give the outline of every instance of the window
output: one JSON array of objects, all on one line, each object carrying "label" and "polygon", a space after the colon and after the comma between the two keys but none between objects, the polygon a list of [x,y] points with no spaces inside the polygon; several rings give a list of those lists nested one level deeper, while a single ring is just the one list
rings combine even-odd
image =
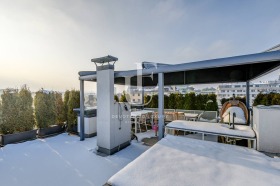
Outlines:
[{"label": "window", "polygon": [[255,92],[255,90],[251,90],[251,92]]},{"label": "window", "polygon": [[138,103],[140,103],[140,99],[138,99]]},{"label": "window", "polygon": [[237,90],[237,92],[242,92],[242,90]]},{"label": "window", "polygon": [[235,88],[240,88],[242,86],[240,85],[235,85]]},{"label": "window", "polygon": [[232,90],[232,92],[235,92],[235,90]]},{"label": "window", "polygon": [[224,91],[226,90],[221,90],[222,93],[226,92]]},{"label": "window", "polygon": [[135,99],[133,99],[133,102],[135,102]]},{"label": "window", "polygon": [[140,93],[138,93],[138,96],[140,96]]}]

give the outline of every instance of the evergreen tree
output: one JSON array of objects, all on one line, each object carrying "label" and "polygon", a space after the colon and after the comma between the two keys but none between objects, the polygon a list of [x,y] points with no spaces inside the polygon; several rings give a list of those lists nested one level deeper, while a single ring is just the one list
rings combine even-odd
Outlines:
[{"label": "evergreen tree", "polygon": [[259,93],[254,100],[253,106],[261,105],[262,103],[263,97],[264,99],[264,94],[260,93]]},{"label": "evergreen tree", "polygon": [[175,104],[174,109],[183,109],[184,107],[184,98],[182,94],[176,93],[175,96]]},{"label": "evergreen tree", "polygon": [[62,98],[62,94],[58,92],[54,92],[55,101],[56,113],[56,122],[57,124],[61,124],[66,121],[65,115],[63,99]]},{"label": "evergreen tree", "polygon": [[183,107],[187,110],[196,110],[196,97],[195,93],[191,92],[192,93],[188,93],[185,95],[185,99],[184,103],[185,107]]},{"label": "evergreen tree", "polygon": [[80,91],[76,90],[71,90],[70,95],[69,93],[68,108],[68,115],[67,113],[68,118],[67,119],[68,123],[68,127],[71,129],[73,125],[77,124],[77,114],[72,110],[75,108],[80,108]]},{"label": "evergreen tree", "polygon": [[18,111],[19,113],[18,104],[18,90],[11,89],[7,88],[9,89],[4,90],[2,96],[1,94],[2,104],[2,117],[1,132],[4,134],[11,134],[15,132],[19,125],[18,120],[19,122],[19,116]]},{"label": "evergreen tree", "polygon": [[156,94],[152,96],[151,104],[151,108],[158,108],[158,95]]},{"label": "evergreen tree", "polygon": [[164,108],[167,109],[169,108],[169,96],[165,95],[164,96]]},{"label": "evergreen tree", "polygon": [[144,105],[145,103],[144,107],[149,108],[151,108],[151,100],[152,102],[151,97],[150,95],[145,95],[144,98]]},{"label": "evergreen tree", "polygon": [[119,102],[119,97],[116,95],[114,95],[114,100],[117,102]]},{"label": "evergreen tree", "polygon": [[28,89],[26,85],[24,85],[19,92],[18,97],[19,95],[18,104],[18,110],[19,108],[18,114],[18,118],[19,118],[17,131],[26,131],[31,130],[34,128],[35,122],[34,115],[34,111],[32,106],[33,100],[31,91]]},{"label": "evergreen tree", "polygon": [[128,102],[127,97],[128,96],[125,92],[124,90],[120,98],[120,102]]},{"label": "evergreen tree", "polygon": [[205,110],[210,111],[217,111],[218,109],[217,98],[215,94],[209,94],[207,97],[208,101],[207,101],[205,106]]},{"label": "evergreen tree", "polygon": [[46,91],[42,89],[38,91],[37,90],[35,97],[34,103],[35,109],[35,115],[36,123],[38,128],[45,128],[50,126],[56,124],[56,111],[55,98],[54,93]]},{"label": "evergreen tree", "polygon": [[176,96],[176,95],[172,93],[169,95],[168,102],[168,109],[175,109],[176,105],[176,100],[175,102]]},{"label": "evergreen tree", "polygon": [[66,90],[64,94],[64,101],[63,99],[64,107],[64,117],[67,124],[68,122],[68,104],[70,92],[69,90]]},{"label": "evergreen tree", "polygon": [[197,110],[205,110],[205,106],[206,102],[205,97],[207,98],[205,95],[199,94],[196,96],[196,106]]},{"label": "evergreen tree", "polygon": [[280,105],[280,94],[278,93],[276,94],[275,94],[271,102],[272,105]]},{"label": "evergreen tree", "polygon": [[2,113],[2,103],[0,99],[0,134],[1,132],[1,127],[3,122]]}]

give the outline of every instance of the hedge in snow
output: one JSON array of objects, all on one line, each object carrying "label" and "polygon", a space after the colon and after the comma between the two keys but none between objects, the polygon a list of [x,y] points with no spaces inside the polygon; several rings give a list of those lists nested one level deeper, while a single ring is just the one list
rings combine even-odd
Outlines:
[{"label": "hedge in snow", "polygon": [[71,90],[69,94],[69,99],[67,105],[68,108],[67,113],[67,120],[68,128],[72,128],[71,126],[75,125],[76,123],[77,125],[77,114],[74,112],[73,111],[74,108],[80,108],[80,91],[76,90]]},{"label": "hedge in snow", "polygon": [[56,124],[56,117],[57,119],[56,111],[55,96],[53,92],[40,89],[42,90],[37,91],[35,97],[34,103],[35,109],[35,114],[36,124],[38,128],[46,128],[52,125]]},{"label": "hedge in snow", "polygon": [[253,106],[262,105],[270,106],[271,105],[280,105],[280,94],[278,93],[273,93],[265,94],[259,93],[255,99],[253,105]]},{"label": "hedge in snow", "polygon": [[32,97],[31,92],[27,87],[26,85],[23,85],[19,92],[17,89],[8,89],[4,90],[2,95],[1,96],[2,101],[0,111],[0,127],[1,133],[5,134],[9,134],[26,131],[31,130],[34,128],[35,120],[34,121],[33,109],[32,105],[33,101]]}]

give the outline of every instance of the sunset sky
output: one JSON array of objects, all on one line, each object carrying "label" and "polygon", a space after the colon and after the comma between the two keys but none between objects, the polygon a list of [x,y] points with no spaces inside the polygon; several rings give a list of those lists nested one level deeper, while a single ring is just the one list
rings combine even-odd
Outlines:
[{"label": "sunset sky", "polygon": [[[148,61],[173,64],[208,59],[255,53],[261,52],[280,43],[280,1],[276,0],[219,1],[215,0],[200,1],[194,0],[170,0],[166,1],[122,0],[115,1],[103,0],[99,1],[81,0],[0,0],[0,89],[10,87],[14,88],[26,84],[33,90],[37,90],[42,87],[46,89],[63,91],[74,88],[79,89],[78,72],[84,70],[95,70],[95,65],[89,61],[92,58],[104,56],[109,54],[120,58],[116,65],[116,70],[136,69],[136,62]],[[280,73],[279,70],[263,79],[276,79]]]}]

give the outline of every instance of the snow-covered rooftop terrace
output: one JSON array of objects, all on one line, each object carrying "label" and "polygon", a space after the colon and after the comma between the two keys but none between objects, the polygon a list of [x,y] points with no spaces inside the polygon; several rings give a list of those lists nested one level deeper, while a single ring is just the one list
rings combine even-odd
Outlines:
[{"label": "snow-covered rooftop terrace", "polygon": [[65,133],[58,136],[15,144],[6,145],[5,147],[1,148],[0,155],[0,186],[33,186],[33,185],[48,186],[65,185],[70,186],[103,185],[109,178],[120,170],[130,162],[136,158],[142,153],[150,147],[148,147],[143,145],[133,140],[130,146],[115,154],[107,157],[102,157],[95,154],[96,144],[96,137],[92,138],[88,138],[84,141],[80,141],[79,137],[77,136],[68,135]]},{"label": "snow-covered rooftop terrace", "polygon": [[[280,158],[272,158],[252,149],[206,141],[197,140],[178,136],[172,136],[168,135],[151,148],[133,140],[130,146],[111,156],[103,157],[96,155],[96,137],[88,138],[84,141],[80,141],[79,136],[68,135],[65,133],[58,136],[15,144],[11,144],[1,148],[0,155],[0,185],[7,185],[11,186],[18,185],[25,186],[41,185],[39,186],[72,185],[102,185],[107,182],[113,185],[156,185],[265,185],[280,185]],[[138,135],[139,141],[146,137],[154,136],[153,130],[147,133],[141,133]]]},{"label": "snow-covered rooftop terrace", "polygon": [[151,148],[145,152],[138,158],[129,164],[123,169],[109,179],[108,184],[116,186],[124,186],[133,184],[134,186],[151,185],[157,185],[164,186],[175,185],[177,186],[181,185],[188,186],[198,185],[209,186],[225,185],[230,186],[273,186],[280,185],[280,158],[271,158],[255,150],[249,148],[193,139],[177,136],[168,135]]}]

